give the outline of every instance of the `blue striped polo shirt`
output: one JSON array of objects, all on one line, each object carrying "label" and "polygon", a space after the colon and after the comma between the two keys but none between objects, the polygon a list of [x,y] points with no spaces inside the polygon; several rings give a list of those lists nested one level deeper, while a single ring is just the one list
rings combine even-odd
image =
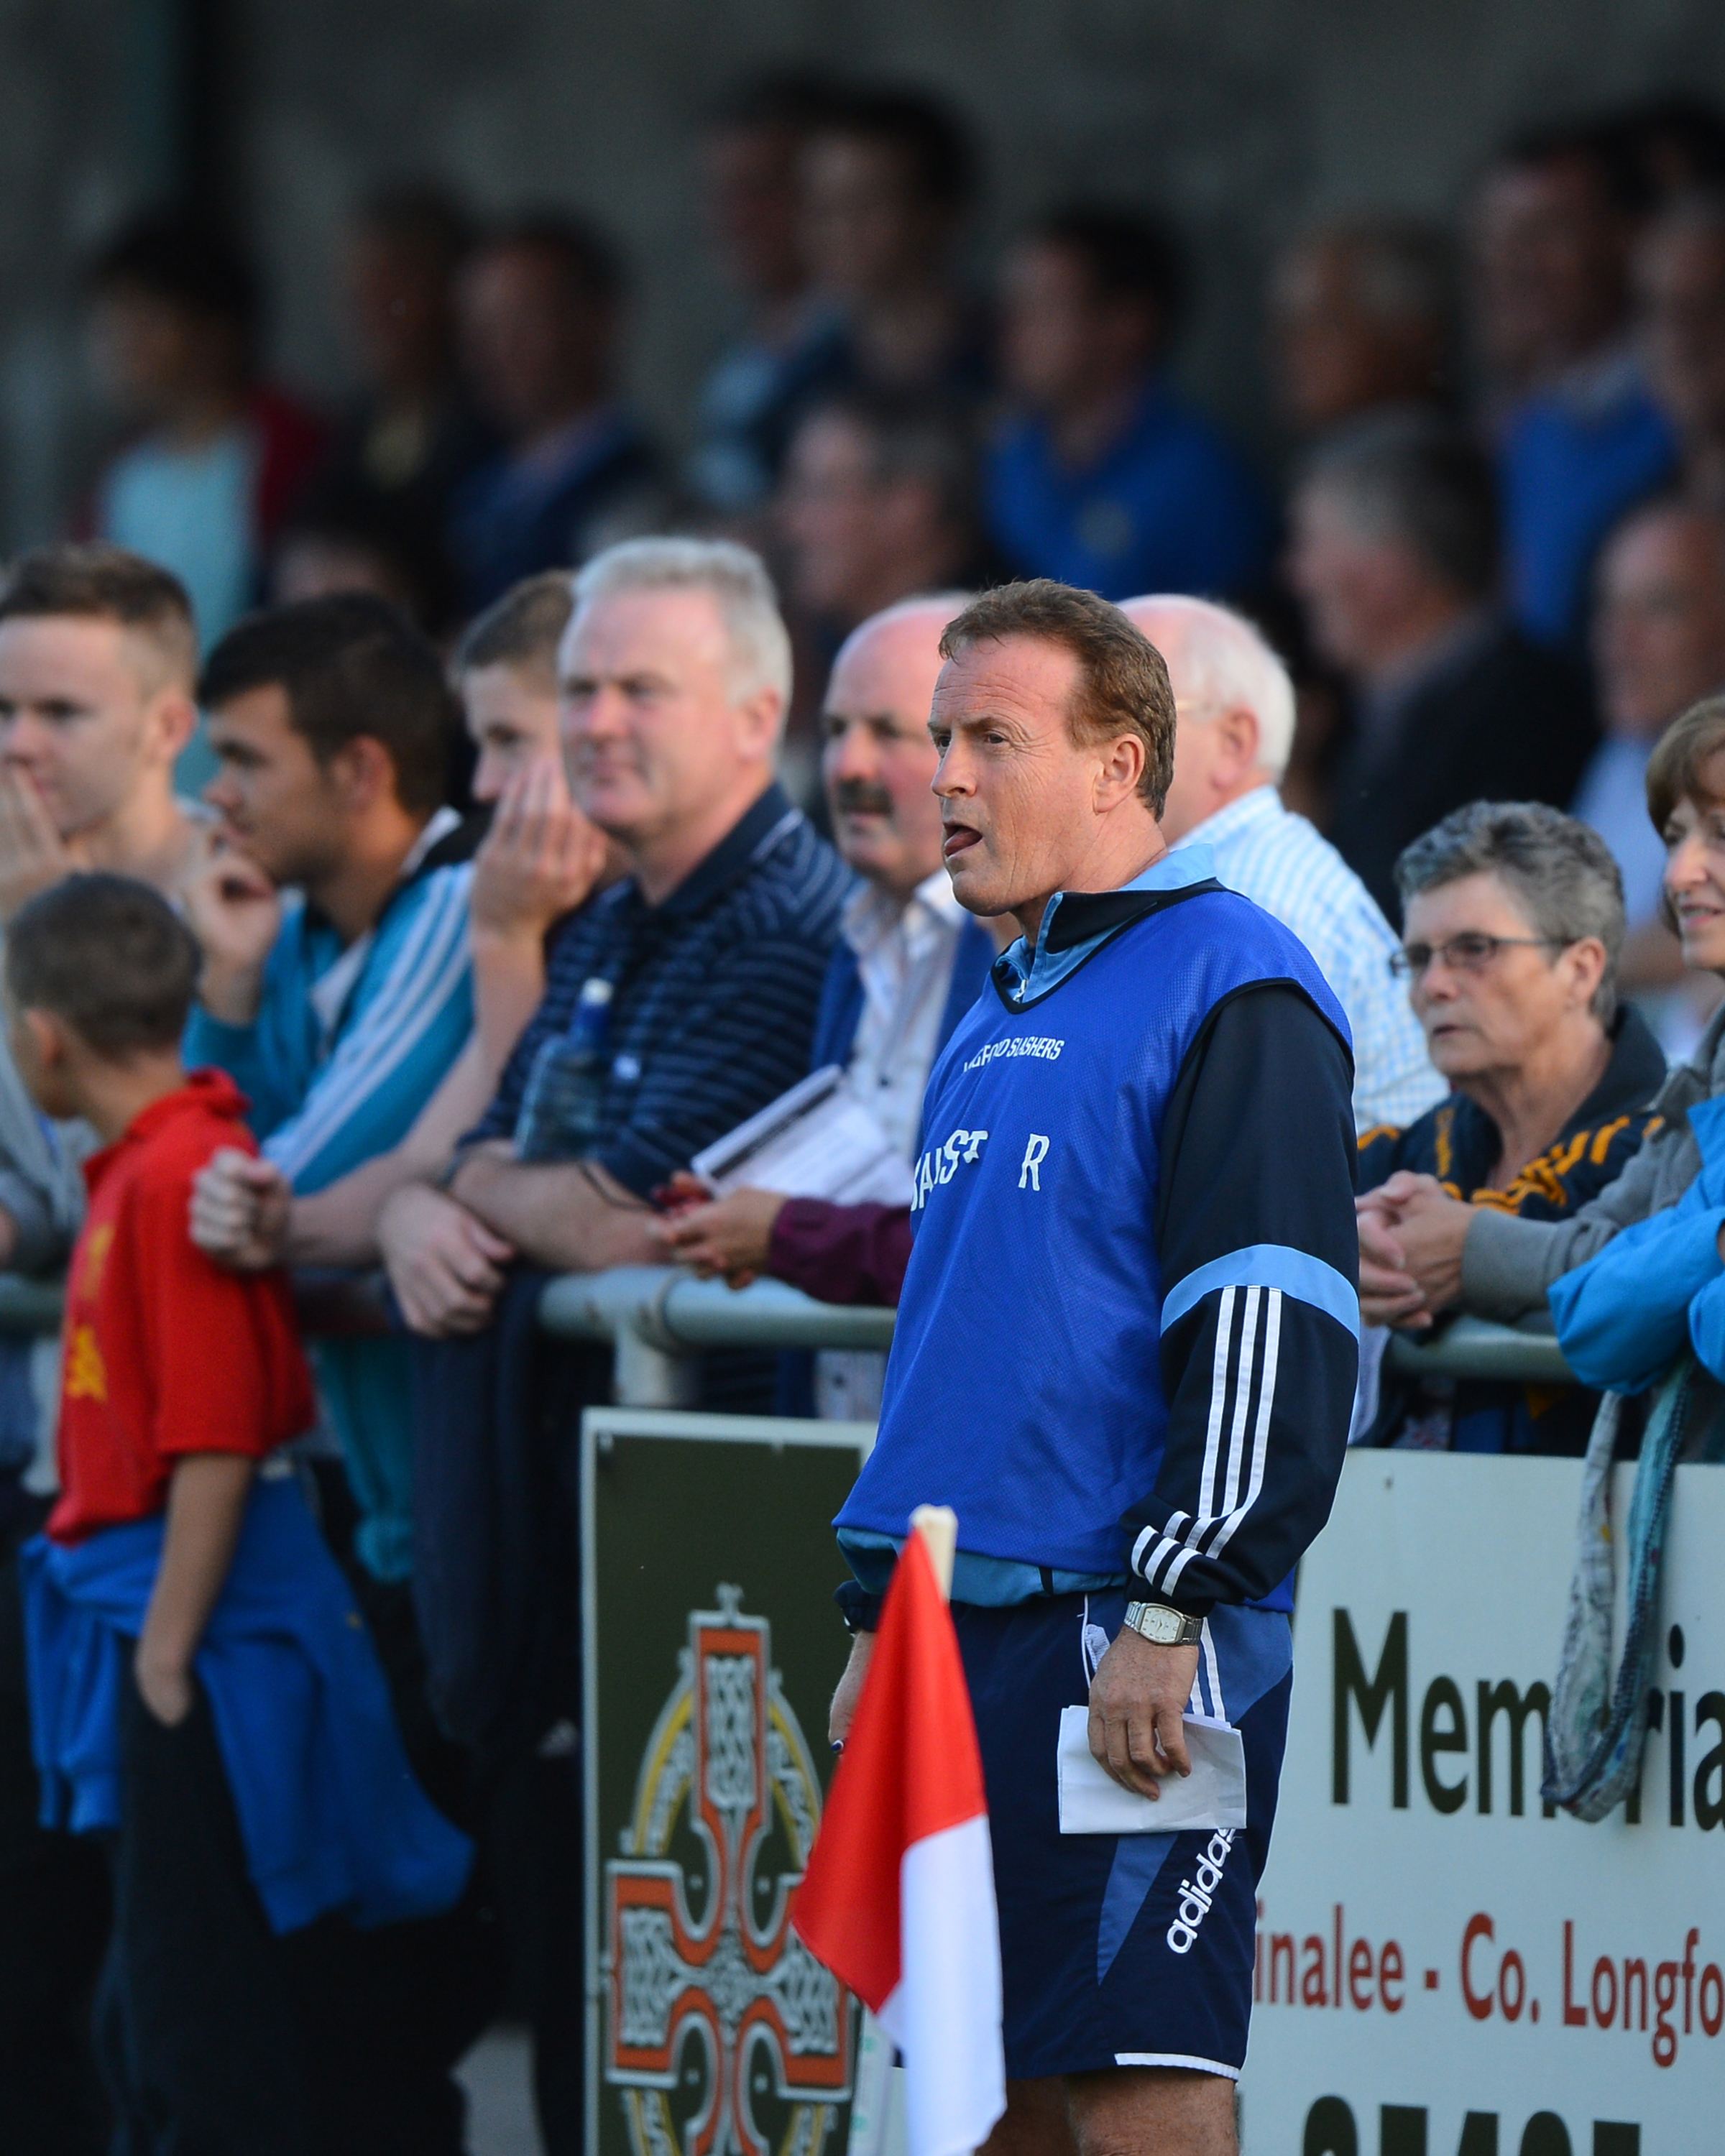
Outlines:
[{"label": "blue striped polo shirt", "polygon": [[701,1150],[806,1075],[824,977],[852,881],[850,872],[775,783],[666,900],[650,906],[632,879],[615,886],[565,921],[549,947],[545,997],[506,1069],[496,1098],[466,1142],[515,1137],[529,1077],[547,1044],[569,1037],[588,983],[608,984],[593,1137],[578,1149],[642,1198]]}]

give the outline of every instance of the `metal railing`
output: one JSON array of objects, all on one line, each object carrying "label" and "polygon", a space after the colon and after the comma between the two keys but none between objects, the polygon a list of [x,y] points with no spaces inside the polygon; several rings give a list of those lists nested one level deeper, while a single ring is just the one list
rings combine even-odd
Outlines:
[{"label": "metal railing", "polygon": [[[539,1306],[540,1322],[554,1337],[612,1343],[615,1354],[615,1393],[619,1404],[642,1407],[689,1407],[699,1397],[699,1355],[709,1348],[886,1350],[893,1337],[895,1314],[891,1309],[824,1304],[781,1282],[764,1279],[737,1291],[718,1281],[698,1281],[680,1267],[624,1267],[596,1274],[563,1275],[547,1284]],[[1552,1384],[1575,1382],[1550,1331],[1520,1330],[1463,1316],[1441,1328],[1430,1342],[1396,1334],[1388,1347],[1388,1364],[1399,1374]],[[309,1328],[318,1332],[382,1330],[382,1305],[367,1281],[319,1276],[300,1281],[302,1316]],[[59,1286],[0,1274],[0,1333],[45,1334],[58,1330],[63,1306]]]}]

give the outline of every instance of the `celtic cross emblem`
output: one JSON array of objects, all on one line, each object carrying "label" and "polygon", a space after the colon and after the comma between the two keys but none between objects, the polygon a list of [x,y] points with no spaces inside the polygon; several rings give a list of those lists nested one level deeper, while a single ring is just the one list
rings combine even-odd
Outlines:
[{"label": "celtic cross emblem", "polygon": [[[788,1899],[804,1868],[819,1817],[820,1790],[806,1743],[771,1663],[768,1620],[741,1614],[741,1589],[719,1586],[717,1610],[691,1613],[680,1676],[646,1747],[622,1858],[607,1864],[607,2081],[620,2087],[636,2156],[768,2156],[772,2144],[756,2118],[757,2097],[790,2107],[783,2156],[818,2156],[850,2087],[853,2001],[788,1928]],[[680,2130],[670,2099],[681,2089]]]}]

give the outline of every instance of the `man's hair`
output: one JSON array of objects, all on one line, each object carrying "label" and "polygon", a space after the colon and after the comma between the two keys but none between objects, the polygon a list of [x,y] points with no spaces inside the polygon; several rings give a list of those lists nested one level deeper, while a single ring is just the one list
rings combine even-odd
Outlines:
[{"label": "man's hair", "polygon": [[977,444],[967,416],[945,398],[860,387],[837,392],[811,402],[798,419],[799,427],[821,418],[835,418],[855,428],[868,440],[873,478],[884,484],[907,479],[923,482],[936,497],[943,519],[974,537],[978,522]]},{"label": "man's hair", "polygon": [[243,620],[220,641],[206,662],[199,698],[212,711],[253,690],[277,685],[286,696],[291,722],[323,767],[348,742],[363,737],[380,742],[393,762],[397,799],[410,813],[429,813],[444,801],[449,747],[456,723],[451,693],[436,650],[395,607],[373,594],[355,593],[319,598],[261,611]]},{"label": "man's hair", "polygon": [[1645,791],[1649,814],[1656,832],[1662,834],[1678,803],[1685,799],[1699,805],[1716,805],[1721,797],[1704,786],[1702,777],[1706,765],[1725,749],[1725,696],[1712,696],[1695,703],[1671,722],[1656,744],[1645,770]]},{"label": "man's hair", "polygon": [[572,587],[577,611],[600,600],[629,591],[700,591],[709,594],[724,624],[730,648],[729,694],[740,705],[766,689],[778,694],[782,710],[788,710],[792,681],[792,649],[772,580],[759,555],[733,542],[672,536],[640,538],[619,543],[598,554],[578,572]]},{"label": "man's hair", "polygon": [[915,193],[925,202],[954,213],[964,208],[976,191],[977,157],[967,128],[948,104],[922,92],[905,88],[858,91],[843,98],[818,121],[818,131],[887,147],[904,160]]},{"label": "man's hair", "polygon": [[69,875],[23,906],[6,932],[5,969],[8,988],[16,1007],[45,1010],[66,1021],[99,1056],[118,1062],[141,1050],[171,1049],[179,1042],[192,1006],[200,966],[199,946],[172,908],[155,889],[134,879],[100,872]]},{"label": "man's hair", "polygon": [[1303,466],[1302,481],[1341,501],[1362,537],[1399,540],[1419,554],[1437,576],[1469,599],[1485,598],[1497,586],[1500,560],[1498,508],[1491,469],[1483,452],[1461,433],[1439,422],[1398,417],[1365,420],[1315,453]]},{"label": "man's hair", "polygon": [[1023,637],[1061,646],[1078,660],[1081,675],[1066,716],[1071,737],[1079,744],[1096,743],[1136,733],[1146,747],[1145,767],[1139,789],[1157,819],[1162,815],[1173,771],[1176,716],[1173,692],[1163,658],[1117,607],[1091,593],[1044,578],[1002,585],[983,593],[947,625],[938,648],[949,661],[980,642]]},{"label": "man's hair", "polygon": [[1082,261],[1095,297],[1101,301],[1135,301],[1159,316],[1163,341],[1167,341],[1183,314],[1189,292],[1189,276],[1184,253],[1172,228],[1161,219],[1142,212],[1097,204],[1074,203],[1059,208],[1034,220],[1023,233],[1026,242],[1070,253]]},{"label": "man's hair", "polygon": [[1455,252],[1446,235],[1434,227],[1405,218],[1367,218],[1314,225],[1300,236],[1288,251],[1292,258],[1323,247],[1333,247],[1345,256],[1348,281],[1364,312],[1382,323],[1422,322],[1440,331],[1446,327],[1455,297]]},{"label": "man's hair", "polygon": [[1619,151],[1610,122],[1584,117],[1541,122],[1519,130],[1501,143],[1489,162],[1488,171],[1533,170],[1558,163],[1579,165],[1589,170],[1604,203],[1614,211],[1632,213],[1635,208],[1624,159]]},{"label": "man's hair", "polygon": [[251,264],[223,232],[205,220],[172,214],[151,214],[126,225],[95,254],[88,273],[90,289],[100,294],[130,288],[169,303],[187,313],[229,324],[249,343],[259,327],[262,290]]},{"label": "man's hair", "polygon": [[170,572],[135,553],[105,542],[56,544],[40,547],[20,556],[0,580],[0,623],[8,619],[72,618],[110,621],[147,640],[162,661],[165,678],[192,691],[197,675],[198,640],[191,602],[183,585]]},{"label": "man's hair", "polygon": [[1230,608],[1185,595],[1167,593],[1122,603],[1130,620],[1134,608],[1152,608],[1178,615],[1185,627],[1178,649],[1185,701],[1209,712],[1243,707],[1253,712],[1259,727],[1258,765],[1279,781],[1291,754],[1296,714],[1294,687],[1286,667],[1254,623]]},{"label": "man's hair", "polygon": [[1626,930],[1622,875],[1611,849],[1592,827],[1544,803],[1476,802],[1452,813],[1407,847],[1397,860],[1394,874],[1404,906],[1415,896],[1480,874],[1495,875],[1505,885],[1536,934],[1564,947],[1589,937],[1603,943],[1607,962],[1590,1008],[1602,1024],[1609,1024],[1616,1011],[1616,970]]},{"label": "man's hair", "polygon": [[738,81],[710,108],[706,124],[710,133],[737,133],[776,131],[803,135],[831,121],[844,109],[844,95],[829,80],[814,72],[795,69],[769,70]]},{"label": "man's hair", "polygon": [[447,275],[454,271],[472,241],[472,227],[459,198],[435,181],[409,181],[379,187],[362,197],[352,212],[352,225],[415,254]]},{"label": "man's hair", "polygon": [[570,295],[580,304],[599,309],[614,307],[626,295],[629,280],[622,256],[608,238],[589,222],[562,212],[548,211],[524,214],[485,234],[473,251],[479,255],[520,249],[542,254],[554,261]]},{"label": "man's hair", "polygon": [[454,668],[457,675],[501,665],[545,676],[555,685],[557,648],[574,609],[573,579],[568,571],[545,571],[517,583],[473,620],[461,637],[454,654]]}]

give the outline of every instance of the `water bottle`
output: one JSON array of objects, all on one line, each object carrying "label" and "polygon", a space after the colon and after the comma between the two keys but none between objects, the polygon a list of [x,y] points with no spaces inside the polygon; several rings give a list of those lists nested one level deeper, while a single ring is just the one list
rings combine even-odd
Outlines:
[{"label": "water bottle", "polygon": [[590,1155],[599,1141],[605,1091],[610,1072],[608,1043],[614,983],[597,975],[583,983],[568,1032],[542,1043],[531,1066],[515,1131],[516,1155],[523,1162],[570,1161]]}]

